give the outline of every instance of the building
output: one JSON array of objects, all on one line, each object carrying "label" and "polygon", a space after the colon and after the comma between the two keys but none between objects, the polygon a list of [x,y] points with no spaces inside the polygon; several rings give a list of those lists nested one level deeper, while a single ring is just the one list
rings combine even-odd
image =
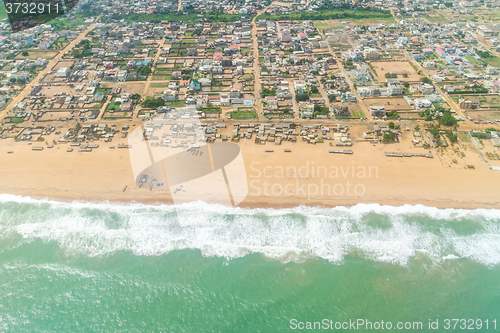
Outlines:
[{"label": "building", "polygon": [[178,97],[177,91],[172,89],[168,89],[163,92],[163,99],[167,102],[176,101]]},{"label": "building", "polygon": [[494,67],[490,65],[488,65],[485,71],[487,73],[485,74],[491,75],[495,75],[499,74],[499,72],[498,67]]},{"label": "building", "polygon": [[388,91],[390,96],[401,95],[402,95],[404,90],[402,85],[400,83],[396,82],[388,82]]},{"label": "building", "polygon": [[368,60],[372,60],[379,59],[380,55],[380,53],[377,49],[373,48],[367,48],[363,50],[363,57]]},{"label": "building", "polygon": [[465,109],[476,109],[480,107],[480,103],[479,99],[474,99],[468,100],[463,99],[459,100],[459,107]]},{"label": "building", "polygon": [[427,60],[423,62],[423,68],[428,69],[435,69],[436,67],[436,65],[434,61],[432,60]]},{"label": "building", "polygon": [[478,35],[484,38],[485,37],[493,37],[499,34],[498,33],[498,32],[492,30],[486,26],[485,25],[481,25],[477,27],[476,31]]},{"label": "building", "polygon": [[386,116],[386,111],[385,106],[370,106],[370,112],[373,118],[374,117],[382,117]]},{"label": "building", "polygon": [[281,42],[290,42],[291,38],[290,32],[287,30],[282,30],[280,34]]},{"label": "building", "polygon": [[69,75],[69,69],[66,67],[61,67],[57,72],[57,77],[67,78]]},{"label": "building", "polygon": [[423,99],[416,99],[414,100],[414,104],[417,108],[422,109],[426,109],[431,107],[433,103],[426,98],[421,98]]}]

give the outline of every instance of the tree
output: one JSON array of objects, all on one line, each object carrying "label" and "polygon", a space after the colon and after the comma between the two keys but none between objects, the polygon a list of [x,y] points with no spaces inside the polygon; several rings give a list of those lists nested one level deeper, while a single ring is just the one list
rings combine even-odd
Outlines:
[{"label": "tree", "polygon": [[403,82],[403,86],[406,88],[408,88],[410,86],[409,82],[405,82],[407,81]]},{"label": "tree", "polygon": [[311,93],[316,94],[318,93],[318,88],[316,86],[312,86],[311,89]]},{"label": "tree", "polygon": [[335,101],[336,97],[334,94],[330,94],[329,93],[328,98],[330,101]]},{"label": "tree", "polygon": [[29,56],[29,53],[26,51],[24,51],[20,54],[22,54],[22,56]]},{"label": "tree", "polygon": [[395,134],[391,132],[385,132],[383,136],[383,142],[386,143],[390,143],[395,142]]},{"label": "tree", "polygon": [[389,129],[394,129],[395,125],[394,122],[389,122],[388,125]]},{"label": "tree", "polygon": [[432,84],[432,80],[427,77],[424,77],[420,79],[421,82],[429,84]]},{"label": "tree", "polygon": [[162,97],[154,98],[150,96],[147,96],[143,103],[144,106],[148,108],[155,108],[166,105],[165,104],[165,102]]},{"label": "tree", "polygon": [[295,97],[297,102],[303,101],[307,101],[309,98],[308,94],[306,93],[297,93]]},{"label": "tree", "polygon": [[452,114],[448,112],[446,112],[443,116],[439,118],[439,123],[445,126],[453,126],[458,123],[454,116],[450,115]]}]

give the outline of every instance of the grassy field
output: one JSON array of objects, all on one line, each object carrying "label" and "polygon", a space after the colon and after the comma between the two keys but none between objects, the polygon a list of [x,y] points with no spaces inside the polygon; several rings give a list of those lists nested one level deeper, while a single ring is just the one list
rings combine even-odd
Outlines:
[{"label": "grassy field", "polygon": [[39,59],[37,58],[51,59],[58,54],[58,51],[50,51],[30,50],[25,50],[28,52],[28,56],[23,56],[21,51],[15,58],[16,59]]},{"label": "grassy field", "polygon": [[338,19],[355,21],[360,20],[376,21],[377,20],[386,20],[393,21],[394,19],[389,11],[377,10],[371,10],[360,8],[351,9],[347,6],[341,6],[334,8],[322,7],[313,12],[302,11],[288,14],[275,15],[263,14],[256,19],[279,20],[296,20],[300,21],[309,20],[321,21]]},{"label": "grassy field", "polygon": [[476,59],[472,56],[465,56],[465,57],[471,64],[475,64],[480,63],[480,61]]},{"label": "grassy field", "polygon": [[488,58],[484,60],[490,65],[495,67],[499,67],[500,65],[500,58],[498,57],[491,57],[493,58]]},{"label": "grassy field", "polygon": [[173,102],[169,102],[165,103],[166,106],[175,107],[180,107],[185,106],[186,102],[184,101],[175,101]]},{"label": "grassy field", "polygon": [[231,111],[233,112],[229,112],[229,113],[233,119],[244,119],[257,118],[257,113],[254,111]]},{"label": "grassy field", "polygon": [[156,83],[151,83],[150,87],[153,88],[164,88],[168,87],[169,82],[158,82]]}]

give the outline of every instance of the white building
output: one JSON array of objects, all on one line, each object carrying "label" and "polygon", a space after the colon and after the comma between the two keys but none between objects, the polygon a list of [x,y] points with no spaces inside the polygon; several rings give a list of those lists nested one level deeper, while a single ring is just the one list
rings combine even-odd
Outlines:
[{"label": "white building", "polygon": [[433,103],[426,98],[423,98],[421,99],[415,99],[414,102],[415,106],[420,109],[425,109],[431,107],[432,104]]},{"label": "white building", "polygon": [[69,69],[66,67],[61,67],[57,72],[56,76],[61,77],[65,78],[69,76]]}]

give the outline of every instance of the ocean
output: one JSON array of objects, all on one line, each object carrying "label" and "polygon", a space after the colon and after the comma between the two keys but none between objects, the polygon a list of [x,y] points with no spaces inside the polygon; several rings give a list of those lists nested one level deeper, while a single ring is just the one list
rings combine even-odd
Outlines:
[{"label": "ocean", "polygon": [[181,205],[161,205],[67,202],[34,199],[0,194],[0,332],[232,332],[355,331],[461,332],[465,331],[500,332],[500,210],[462,210],[409,206],[395,207],[370,204],[332,208],[251,209],[231,208],[199,202]]}]

